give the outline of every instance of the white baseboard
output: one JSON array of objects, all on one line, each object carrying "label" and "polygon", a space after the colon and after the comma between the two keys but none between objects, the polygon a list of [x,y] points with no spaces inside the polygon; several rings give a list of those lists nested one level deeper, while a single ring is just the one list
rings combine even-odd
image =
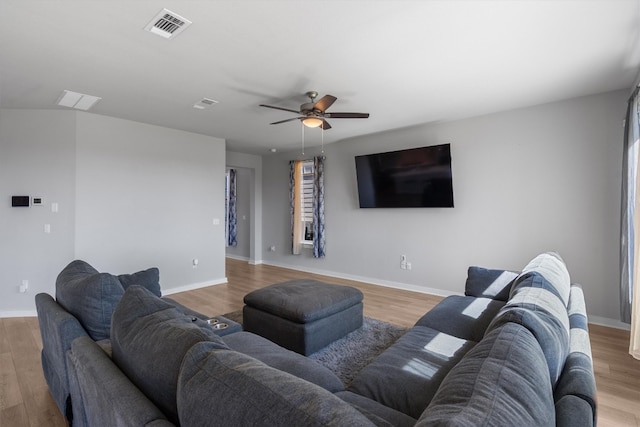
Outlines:
[{"label": "white baseboard", "polygon": [[284,268],[316,274],[343,279],[356,281],[375,285],[404,290],[439,296],[445,297],[452,295],[462,295],[462,293],[449,291],[441,289],[419,286],[398,282],[382,280],[374,278],[347,274],[318,269],[308,268],[285,264],[269,262],[264,262],[264,264]]},{"label": "white baseboard", "polygon": [[[445,297],[452,295],[463,295],[463,292],[453,292],[436,288],[422,287],[414,285],[397,282],[381,280],[374,278],[339,273],[331,271],[310,268],[306,268],[293,265],[269,262],[265,262],[265,264],[304,272],[323,275],[342,279],[351,280],[392,288],[417,292]],[[624,330],[630,330],[630,325],[617,320],[598,316],[594,316],[588,315],[588,322],[594,324]]]},{"label": "white baseboard", "polygon": [[26,310],[22,311],[0,311],[0,318],[5,318],[26,317],[37,317],[37,311],[35,310]]},{"label": "white baseboard", "polygon": [[228,258],[241,261],[245,261],[249,262],[251,260],[247,257],[231,254],[226,254],[225,257]]},{"label": "white baseboard", "polygon": [[253,265],[258,265],[263,264],[263,260],[253,260],[247,257],[239,256],[230,254],[226,254],[226,258],[242,261],[246,261],[248,264]]},{"label": "white baseboard", "polygon": [[626,330],[630,330],[630,325],[615,319],[612,319],[604,317],[588,315],[588,322],[593,324],[619,329]]},{"label": "white baseboard", "polygon": [[197,283],[181,286],[175,288],[165,289],[162,290],[162,296],[170,295],[182,292],[194,290],[210,286],[228,283],[227,277],[223,277],[225,278],[216,279],[209,281]]}]

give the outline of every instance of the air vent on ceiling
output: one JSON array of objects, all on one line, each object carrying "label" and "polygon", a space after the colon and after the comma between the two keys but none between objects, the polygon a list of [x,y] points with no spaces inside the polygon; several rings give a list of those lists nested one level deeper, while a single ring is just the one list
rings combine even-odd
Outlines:
[{"label": "air vent on ceiling", "polygon": [[173,38],[186,29],[192,22],[177,14],[166,9],[163,9],[149,22],[145,28],[148,31],[167,39]]},{"label": "air vent on ceiling", "polygon": [[193,108],[200,109],[204,109],[212,106],[219,103],[218,102],[218,101],[208,98],[203,98],[193,105]]},{"label": "air vent on ceiling", "polygon": [[59,97],[56,102],[56,104],[61,106],[78,109],[86,111],[90,109],[96,103],[103,98],[94,96],[71,91],[67,90],[63,90],[62,94]]}]

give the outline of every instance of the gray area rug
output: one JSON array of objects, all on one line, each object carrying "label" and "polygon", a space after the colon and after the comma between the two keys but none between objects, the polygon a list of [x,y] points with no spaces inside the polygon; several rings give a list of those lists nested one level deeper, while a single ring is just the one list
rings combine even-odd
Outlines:
[{"label": "gray area rug", "polygon": [[[363,318],[363,326],[308,357],[325,366],[337,375],[347,387],[353,381],[357,373],[405,333],[408,329],[385,322],[367,317]],[[242,324],[242,310],[222,315],[222,316]]]}]

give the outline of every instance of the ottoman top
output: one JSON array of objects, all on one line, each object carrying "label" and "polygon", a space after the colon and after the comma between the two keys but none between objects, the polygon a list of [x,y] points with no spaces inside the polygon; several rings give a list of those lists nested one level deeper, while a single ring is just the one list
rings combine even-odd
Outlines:
[{"label": "ottoman top", "polygon": [[249,306],[298,323],[308,323],[331,315],[340,312],[361,302],[363,298],[362,292],[358,289],[352,287],[332,284],[310,279],[300,279],[271,285],[254,291],[244,296],[244,303]]}]

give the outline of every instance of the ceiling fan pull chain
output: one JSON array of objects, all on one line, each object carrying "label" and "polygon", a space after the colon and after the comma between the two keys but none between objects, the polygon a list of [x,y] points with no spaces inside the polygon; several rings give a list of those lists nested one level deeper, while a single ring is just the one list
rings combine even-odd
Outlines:
[{"label": "ceiling fan pull chain", "polygon": [[301,120],[302,135],[302,154],[304,157],[304,141],[305,133],[304,129],[305,127]]},{"label": "ceiling fan pull chain", "polygon": [[321,126],[321,144],[321,153],[324,154],[324,126],[325,125]]}]

